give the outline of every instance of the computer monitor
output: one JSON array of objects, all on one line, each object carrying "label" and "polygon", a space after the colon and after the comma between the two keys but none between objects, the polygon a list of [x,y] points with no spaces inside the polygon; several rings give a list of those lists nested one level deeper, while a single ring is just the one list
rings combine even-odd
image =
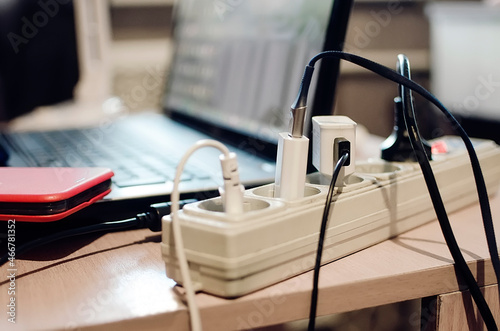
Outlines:
[{"label": "computer monitor", "polygon": [[[229,133],[242,133],[245,139],[250,135],[261,143],[275,145],[279,132],[288,130],[290,106],[296,96],[304,68],[311,57],[323,50],[341,50],[353,1],[318,0],[313,2],[301,0],[272,2],[261,0],[231,3],[221,2],[217,5],[211,2],[190,0],[180,2],[175,24],[175,38],[178,49],[174,57],[163,104],[165,109],[175,118],[194,125],[198,122],[200,129],[209,130],[212,123],[218,130],[227,129]],[[315,75],[311,89],[310,106],[306,123],[309,128],[311,116],[332,113],[339,67],[338,61],[329,60],[321,63]],[[213,73],[222,71],[226,72],[222,77]],[[270,148],[270,156],[275,157],[275,150]]]}]

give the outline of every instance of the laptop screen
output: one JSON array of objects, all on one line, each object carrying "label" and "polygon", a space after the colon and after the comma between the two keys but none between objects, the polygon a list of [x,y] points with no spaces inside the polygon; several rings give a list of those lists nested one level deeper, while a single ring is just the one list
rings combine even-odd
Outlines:
[{"label": "laptop screen", "polygon": [[[166,110],[174,115],[181,115],[186,120],[192,119],[271,143],[276,143],[278,133],[288,130],[290,106],[295,98],[305,66],[311,57],[323,49],[325,36],[331,15],[333,0],[282,0],[222,1],[182,0],[176,9],[174,39],[176,47],[163,103]],[[314,90],[314,81],[311,87],[311,95]]]}]

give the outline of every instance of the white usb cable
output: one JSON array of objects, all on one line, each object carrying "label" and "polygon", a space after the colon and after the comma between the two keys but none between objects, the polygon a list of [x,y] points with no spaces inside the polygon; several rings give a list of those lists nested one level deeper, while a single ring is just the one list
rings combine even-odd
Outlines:
[{"label": "white usb cable", "polygon": [[239,180],[238,169],[236,155],[230,152],[224,144],[214,140],[200,140],[188,149],[180,161],[177,167],[171,195],[171,220],[175,249],[179,265],[182,280],[182,284],[185,290],[189,312],[191,328],[194,331],[202,330],[201,320],[199,310],[195,298],[195,293],[189,271],[187,259],[184,251],[184,247],[178,215],[180,194],[179,193],[179,183],[184,168],[190,156],[197,150],[203,147],[213,147],[219,149],[222,154],[220,158],[224,180],[224,187],[220,188],[225,212],[234,214],[243,211],[243,197],[244,189]]},{"label": "white usb cable", "polygon": [[287,200],[295,200],[304,196],[305,183],[306,179],[309,142],[309,139],[303,135],[306,110],[306,106],[296,107],[292,106],[291,111],[291,119],[290,132],[284,132],[279,134],[276,167],[274,197],[281,198]]},{"label": "white usb cable", "polygon": [[223,154],[219,157],[221,162],[223,176],[224,182],[224,186],[219,188],[219,192],[222,198],[224,211],[229,214],[237,214],[243,212],[243,202],[244,186],[240,183],[236,153],[230,153],[228,154]]},{"label": "white usb cable", "polygon": [[309,145],[309,139],[303,135],[305,123],[307,107],[307,93],[314,68],[306,65],[306,70],[302,80],[298,95],[291,107],[291,115],[290,128],[289,132],[280,133],[278,139],[278,147],[276,165],[275,182],[274,197],[283,199],[289,201],[304,197],[305,184],[306,180]]}]

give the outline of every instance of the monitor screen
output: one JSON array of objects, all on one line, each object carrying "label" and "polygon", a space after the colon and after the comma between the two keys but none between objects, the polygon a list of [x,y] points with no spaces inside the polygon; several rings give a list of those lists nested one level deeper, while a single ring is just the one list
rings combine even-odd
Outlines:
[{"label": "monitor screen", "polygon": [[[181,113],[212,124],[258,138],[263,141],[276,142],[277,133],[288,130],[290,106],[295,98],[305,66],[311,57],[322,50],[333,4],[332,0],[285,0],[219,1],[185,0],[179,2],[175,19],[174,41],[176,48],[163,104],[168,111]],[[310,95],[315,91],[312,83]]]}]

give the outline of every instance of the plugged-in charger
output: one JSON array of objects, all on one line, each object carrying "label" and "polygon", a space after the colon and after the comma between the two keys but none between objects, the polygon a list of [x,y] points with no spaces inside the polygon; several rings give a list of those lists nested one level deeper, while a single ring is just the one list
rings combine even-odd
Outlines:
[{"label": "plugged-in charger", "polygon": [[222,154],[219,158],[221,162],[222,171],[224,182],[224,186],[219,188],[219,192],[222,198],[224,210],[226,213],[233,214],[238,214],[243,212],[243,197],[245,189],[243,185],[240,182],[238,170],[238,166],[236,154],[231,152],[227,154]]},{"label": "plugged-in charger", "polygon": [[306,136],[294,137],[286,133],[280,133],[278,144],[278,151],[277,155],[274,197],[286,200],[294,200],[304,197],[304,192],[306,179],[307,165],[307,159],[309,144],[309,140]]},{"label": "plugged-in charger", "polygon": [[343,186],[343,177],[352,174],[355,170],[355,163],[354,163],[356,148],[356,129],[357,123],[347,116],[333,115],[331,116],[316,116],[312,118],[313,130],[312,153],[312,162],[314,167],[322,174],[328,176],[332,175],[335,165],[344,151],[349,152],[349,158],[339,174],[339,178],[336,186]]}]

